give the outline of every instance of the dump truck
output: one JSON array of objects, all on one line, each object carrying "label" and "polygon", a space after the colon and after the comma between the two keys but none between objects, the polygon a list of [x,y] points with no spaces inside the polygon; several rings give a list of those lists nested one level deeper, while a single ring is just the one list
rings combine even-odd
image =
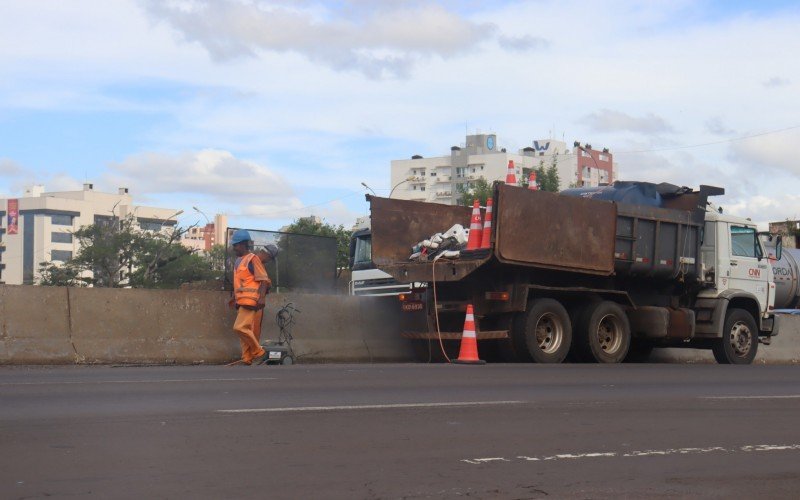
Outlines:
[{"label": "dump truck", "polygon": [[723,195],[724,188],[701,186],[696,190],[675,185],[640,182],[617,182],[609,186],[568,190],[555,194],[495,182],[493,187],[493,218],[488,248],[461,251],[457,258],[408,259],[416,243],[456,224],[468,226],[472,208],[368,196],[371,211],[372,259],[376,267],[402,284],[426,283],[426,289],[400,295],[402,309],[425,316],[417,330],[403,332],[405,337],[443,346],[445,358],[462,335],[466,306],[474,305],[479,351],[497,353],[500,360],[558,363],[566,359],[603,363],[645,359],[655,347],[686,347],[712,350],[716,360],[723,364],[749,364],[754,360],[760,342],[766,344],[779,332],[774,309],[776,291],[771,262],[782,258],[780,237],[757,232],[755,222],[726,214],[709,203],[709,197]]}]

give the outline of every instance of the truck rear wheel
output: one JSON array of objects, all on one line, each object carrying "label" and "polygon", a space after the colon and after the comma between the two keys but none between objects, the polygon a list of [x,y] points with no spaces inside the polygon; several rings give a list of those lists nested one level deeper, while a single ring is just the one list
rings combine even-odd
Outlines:
[{"label": "truck rear wheel", "polygon": [[557,300],[546,298],[534,299],[529,305],[525,318],[524,329],[524,337],[527,351],[535,363],[561,363],[565,358],[571,346],[572,338],[572,328],[569,316],[565,308]]},{"label": "truck rear wheel", "polygon": [[716,340],[712,347],[712,351],[716,360],[720,364],[751,364],[756,355],[758,346],[758,331],[755,320],[752,315],[745,310],[736,308],[732,308],[727,311],[721,339]]},{"label": "truck rear wheel", "polygon": [[630,347],[631,337],[629,320],[623,309],[617,303],[607,301],[589,303],[579,315],[576,327],[576,349],[581,359],[588,359],[600,363],[619,363],[624,360]]}]

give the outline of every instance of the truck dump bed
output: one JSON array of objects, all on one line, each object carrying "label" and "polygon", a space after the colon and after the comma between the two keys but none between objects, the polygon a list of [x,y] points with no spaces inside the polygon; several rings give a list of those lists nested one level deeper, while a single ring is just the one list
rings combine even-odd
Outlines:
[{"label": "truck dump bed", "polygon": [[[476,257],[437,261],[436,281],[459,281],[493,260],[509,265],[589,274],[603,276],[622,275],[660,279],[694,279],[700,275],[699,255],[705,203],[708,194],[720,194],[718,188],[701,187],[701,192],[686,192],[669,199],[663,207],[632,205],[577,196],[568,196],[495,183],[491,249]],[[472,208],[403,200],[369,197],[371,205],[372,243],[372,258],[377,267],[404,283],[432,281],[432,263],[407,260],[415,244],[437,232],[443,232],[456,223],[468,228]]]}]

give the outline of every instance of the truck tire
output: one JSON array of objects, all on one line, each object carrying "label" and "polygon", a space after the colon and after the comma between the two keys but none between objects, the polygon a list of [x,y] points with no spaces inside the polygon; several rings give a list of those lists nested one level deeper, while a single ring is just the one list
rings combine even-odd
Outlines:
[{"label": "truck tire", "polygon": [[546,298],[536,299],[529,303],[526,313],[524,333],[525,345],[533,361],[537,363],[562,363],[570,350],[572,340],[572,328],[569,316],[565,308],[557,300]]},{"label": "truck tire", "polygon": [[727,311],[721,338],[716,340],[712,347],[712,351],[716,360],[720,364],[751,364],[755,358],[758,346],[758,330],[755,320],[751,314],[744,309],[732,308]]},{"label": "truck tire", "polygon": [[576,326],[576,352],[581,359],[585,359],[599,363],[619,363],[624,360],[629,350],[631,341],[630,325],[627,316],[621,306],[611,301],[589,303],[579,316]]}]

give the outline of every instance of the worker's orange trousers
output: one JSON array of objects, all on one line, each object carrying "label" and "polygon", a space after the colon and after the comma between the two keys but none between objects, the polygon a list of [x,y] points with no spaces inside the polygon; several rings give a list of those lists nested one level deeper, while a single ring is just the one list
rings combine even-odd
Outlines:
[{"label": "worker's orange trousers", "polygon": [[[239,336],[242,352],[242,361],[249,364],[255,358],[261,356],[265,353],[264,349],[259,345],[259,341],[254,331],[256,314],[262,312],[239,307],[233,329],[235,333]],[[260,317],[259,319],[259,338],[260,336]]]}]

